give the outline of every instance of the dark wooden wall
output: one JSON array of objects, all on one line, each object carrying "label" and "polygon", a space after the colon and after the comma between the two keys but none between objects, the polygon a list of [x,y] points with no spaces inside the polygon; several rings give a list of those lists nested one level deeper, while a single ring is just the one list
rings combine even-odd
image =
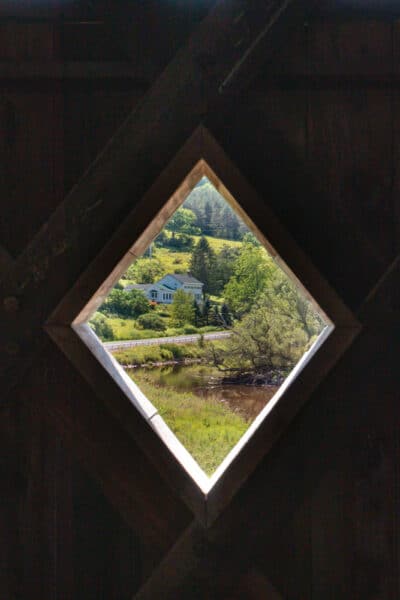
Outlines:
[{"label": "dark wooden wall", "polygon": [[[214,528],[211,540],[200,539],[192,566],[182,575],[178,589],[166,587],[165,598],[329,600],[397,600],[400,596],[398,576],[399,444],[400,267],[396,260],[400,250],[399,154],[400,148],[400,27],[396,21],[307,16],[293,24],[290,37],[282,39],[272,64],[267,64],[244,92],[234,95],[205,120],[211,130],[364,325],[362,333],[236,497],[224,518]],[[74,369],[49,340],[0,407],[0,597],[7,599],[94,599],[121,600],[131,598],[191,522],[191,514],[162,482],[153,486],[160,494],[160,514],[145,514],[145,498],[153,489],[142,466],[146,462],[139,449],[135,452]],[[137,60],[118,19],[110,19],[106,1],[95,8],[89,3],[30,9],[17,15],[9,2],[0,14],[0,277],[7,272],[146,90],[163,64],[149,54],[146,68]],[[124,483],[134,478],[138,486],[134,494]],[[150,530],[140,525],[144,518],[153,524]]]}]

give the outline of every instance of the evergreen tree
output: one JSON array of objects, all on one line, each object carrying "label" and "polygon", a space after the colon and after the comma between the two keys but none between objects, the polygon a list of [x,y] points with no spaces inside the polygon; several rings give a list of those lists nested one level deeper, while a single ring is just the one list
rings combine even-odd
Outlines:
[{"label": "evergreen tree", "polygon": [[213,210],[211,203],[207,201],[204,208],[204,233],[207,235],[212,235]]},{"label": "evergreen tree", "polygon": [[221,307],[221,319],[224,327],[228,327],[232,325],[232,317],[228,307],[224,302]]},{"label": "evergreen tree", "polygon": [[193,310],[194,316],[193,320],[194,324],[196,327],[200,327],[202,324],[202,314],[198,303],[194,298],[193,303]]},{"label": "evergreen tree", "polygon": [[215,289],[215,274],[216,259],[215,254],[206,238],[202,236],[196,245],[192,253],[190,264],[190,270],[193,276],[195,277],[205,285],[203,289],[204,293],[214,293]]},{"label": "evergreen tree", "polygon": [[204,325],[209,325],[210,323],[210,316],[211,304],[209,299],[207,298],[206,297],[203,303],[201,312],[202,314],[202,318]]},{"label": "evergreen tree", "polygon": [[222,325],[222,321],[220,313],[217,304],[215,304],[212,308],[210,312],[210,324],[213,325],[220,326]]}]

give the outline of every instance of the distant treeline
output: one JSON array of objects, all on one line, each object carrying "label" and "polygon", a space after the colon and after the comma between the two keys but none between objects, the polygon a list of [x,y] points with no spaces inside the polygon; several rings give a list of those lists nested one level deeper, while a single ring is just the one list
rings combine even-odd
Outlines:
[{"label": "distant treeline", "polygon": [[190,194],[184,203],[182,207],[192,210],[196,216],[196,221],[195,225],[200,229],[203,235],[232,240],[241,240],[245,234],[249,231],[245,224],[241,221],[230,206],[207,179],[203,178]]}]

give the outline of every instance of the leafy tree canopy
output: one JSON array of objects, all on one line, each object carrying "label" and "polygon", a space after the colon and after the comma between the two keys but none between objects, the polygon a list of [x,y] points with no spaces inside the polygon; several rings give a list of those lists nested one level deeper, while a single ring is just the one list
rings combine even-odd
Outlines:
[{"label": "leafy tree canopy", "polygon": [[250,310],[241,321],[237,321],[232,330],[232,335],[227,342],[224,351],[214,349],[214,362],[222,370],[241,372],[249,371],[255,374],[259,373],[264,374],[280,370],[287,370],[293,368],[298,361],[324,327],[324,323],[300,290],[294,285],[282,271],[276,270],[265,286],[263,290]]},{"label": "leafy tree canopy", "polygon": [[196,216],[194,212],[190,209],[181,207],[177,210],[166,224],[165,228],[173,233],[193,235],[199,235],[200,231],[198,227],[195,226],[196,220]]},{"label": "leafy tree canopy", "polygon": [[89,325],[99,338],[103,341],[109,341],[114,339],[114,334],[113,330],[111,326],[108,322],[105,316],[96,311],[89,321]]},{"label": "leafy tree canopy", "polygon": [[153,283],[165,275],[165,270],[160,261],[156,258],[139,258],[129,267],[125,274],[125,278],[130,279],[139,284]]},{"label": "leafy tree canopy", "polygon": [[183,290],[179,289],[175,293],[171,307],[171,323],[175,326],[180,327],[186,324],[195,324],[195,309],[193,303],[193,296],[184,292]]},{"label": "leafy tree canopy", "polygon": [[120,317],[126,318],[128,317],[135,318],[142,314],[149,312],[151,308],[147,299],[141,291],[137,290],[125,291],[126,290],[112,289],[105,301],[98,310],[106,314],[114,314]]},{"label": "leafy tree canopy", "polygon": [[249,311],[252,306],[266,286],[269,279],[276,268],[272,260],[263,248],[255,246],[251,243],[246,243],[243,247],[233,266],[233,275],[229,281],[225,286],[223,293],[226,302],[233,313],[239,318]]}]

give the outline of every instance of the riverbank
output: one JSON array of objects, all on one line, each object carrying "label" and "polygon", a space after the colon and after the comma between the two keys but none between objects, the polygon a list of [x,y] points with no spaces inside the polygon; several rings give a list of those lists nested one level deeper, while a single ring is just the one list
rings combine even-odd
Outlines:
[{"label": "riverbank", "polygon": [[211,394],[206,397],[200,397],[193,392],[180,390],[155,383],[151,371],[143,369],[128,373],[158,410],[160,414],[170,428],[195,459],[207,475],[211,475],[230,451],[236,444],[248,428],[249,422],[240,414],[231,410],[229,406],[221,402],[216,395]]},{"label": "riverbank", "polygon": [[132,368],[146,366],[161,366],[171,364],[182,364],[188,361],[198,361],[205,360],[205,349],[199,344],[189,343],[187,344],[161,344],[157,346],[143,346],[112,351],[113,357],[125,368]]}]

